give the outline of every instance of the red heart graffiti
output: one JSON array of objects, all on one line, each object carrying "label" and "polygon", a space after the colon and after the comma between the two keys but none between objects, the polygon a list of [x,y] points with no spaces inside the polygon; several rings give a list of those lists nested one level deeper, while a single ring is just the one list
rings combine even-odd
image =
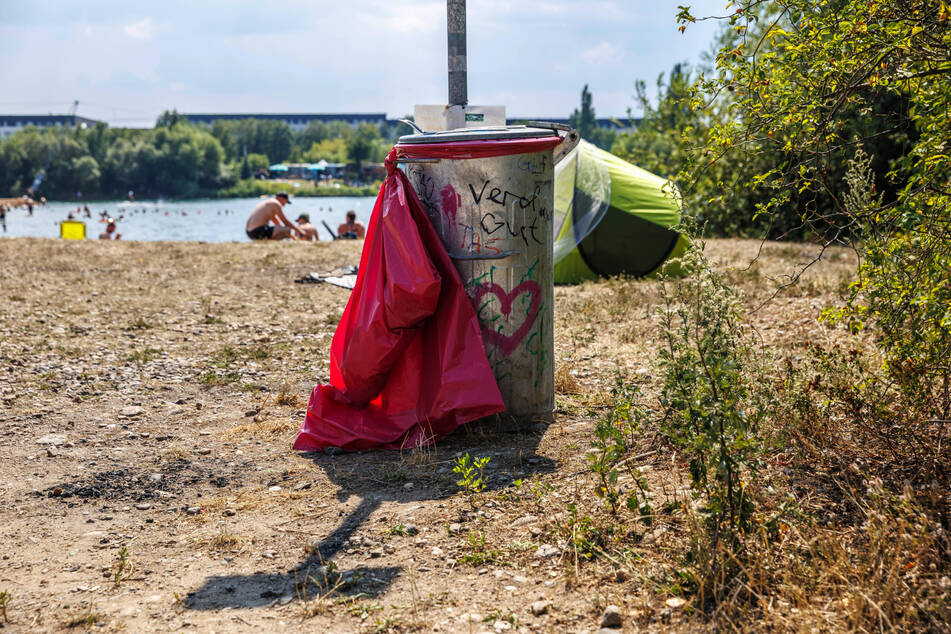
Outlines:
[{"label": "red heart graffiti", "polygon": [[515,299],[524,292],[528,292],[531,296],[531,305],[523,323],[513,332],[509,335],[505,335],[482,323],[484,338],[497,346],[504,356],[508,357],[519,345],[531,329],[537,317],[541,305],[540,288],[537,282],[529,280],[518,285],[508,293],[500,286],[493,283],[484,283],[477,287],[473,296],[473,301],[478,311],[481,298],[488,293],[492,293],[499,299],[501,314],[510,320],[512,307]]}]

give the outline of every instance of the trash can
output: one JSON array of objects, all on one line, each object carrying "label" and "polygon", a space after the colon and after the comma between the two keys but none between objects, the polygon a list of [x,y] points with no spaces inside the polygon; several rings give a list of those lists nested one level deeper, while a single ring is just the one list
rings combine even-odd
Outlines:
[{"label": "trash can", "polygon": [[537,421],[551,421],[554,405],[553,307],[553,149],[563,141],[557,130],[523,126],[486,127],[414,134],[401,137],[396,149],[401,165],[460,274],[479,319],[486,353],[506,406],[506,416],[521,426]]}]

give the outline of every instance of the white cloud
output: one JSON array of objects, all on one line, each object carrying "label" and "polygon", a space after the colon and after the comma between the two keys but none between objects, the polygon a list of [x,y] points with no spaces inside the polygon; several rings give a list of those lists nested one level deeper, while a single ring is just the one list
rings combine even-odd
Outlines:
[{"label": "white cloud", "polygon": [[144,40],[151,40],[153,33],[153,26],[151,18],[145,18],[136,22],[126,25],[123,30],[129,38]]},{"label": "white cloud", "polygon": [[383,36],[404,35],[416,35],[433,31],[437,29],[445,29],[446,13],[446,6],[444,2],[427,2],[411,7],[390,4],[374,7],[372,12],[364,14],[358,22],[374,30],[378,29]]},{"label": "white cloud", "polygon": [[184,92],[185,88],[185,84],[181,82],[173,82],[169,84],[169,89],[174,92]]},{"label": "white cloud", "polygon": [[610,42],[604,41],[582,52],[580,56],[584,62],[590,65],[595,65],[617,61],[623,57],[623,53],[617,46]]}]

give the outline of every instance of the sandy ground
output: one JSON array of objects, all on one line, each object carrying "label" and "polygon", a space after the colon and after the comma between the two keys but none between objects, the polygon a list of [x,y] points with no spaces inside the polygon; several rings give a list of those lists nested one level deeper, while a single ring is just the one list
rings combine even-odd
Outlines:
[{"label": "sandy ground", "polygon": [[[3,541],[0,558],[0,592],[7,592],[7,631],[126,630],[378,632],[389,631],[493,632],[514,631],[583,632],[598,630],[605,605],[619,605],[624,630],[691,629],[650,579],[650,550],[664,548],[663,530],[642,541],[644,575],[621,575],[598,563],[580,568],[566,552],[559,528],[569,502],[592,491],[584,463],[592,426],[616,372],[633,375],[648,373],[657,349],[657,281],[612,280],[556,289],[557,414],[553,425],[514,435],[484,428],[460,431],[434,448],[409,452],[302,455],[289,449],[314,384],[326,380],[330,340],[349,293],[333,286],[293,284],[300,275],[358,262],[360,244],[192,244],[3,239],[0,243],[0,503]],[[832,253],[797,286],[753,316],[763,337],[791,346],[825,336],[815,318],[828,299],[844,290],[853,262],[845,251]],[[776,287],[776,277],[810,258],[809,246],[767,245],[759,264],[742,269],[759,247],[757,242],[717,241],[707,249],[754,305]],[[451,466],[463,452],[489,457],[486,491],[471,500],[459,490]],[[662,491],[683,485],[666,456],[647,458]]]}]

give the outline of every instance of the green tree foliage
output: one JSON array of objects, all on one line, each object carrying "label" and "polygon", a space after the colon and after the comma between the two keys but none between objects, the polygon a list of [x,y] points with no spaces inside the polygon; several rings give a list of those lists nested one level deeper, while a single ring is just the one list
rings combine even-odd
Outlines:
[{"label": "green tree foliage", "polygon": [[338,137],[313,143],[309,149],[304,153],[302,157],[305,162],[315,163],[321,160],[325,160],[330,163],[346,163],[348,159],[348,150],[346,141]]},{"label": "green tree foliage", "polygon": [[615,137],[611,152],[650,171],[668,178],[675,178],[683,166],[686,154],[690,148],[689,142],[698,130],[702,130],[704,126],[700,113],[690,108],[684,99],[688,94],[693,82],[690,68],[677,63],[667,79],[662,73],[657,80],[656,107],[648,94],[645,82],[638,80],[635,84],[635,99],[643,115],[634,131],[619,134]]},{"label": "green tree foliage", "polygon": [[[800,224],[828,241],[850,239],[860,255],[861,264],[846,307],[829,314],[856,329],[871,329],[884,356],[882,371],[863,380],[879,395],[876,425],[901,432],[913,430],[922,463],[945,473],[951,463],[946,443],[941,443],[951,411],[951,153],[946,149],[951,133],[951,13],[946,3],[921,0],[786,0],[782,2],[743,0],[732,4],[732,14],[725,20],[729,30],[709,75],[701,77],[692,100],[695,106],[721,107],[728,115],[713,122],[701,149],[690,155],[685,173],[702,174],[739,154],[775,157],[744,175],[734,193],[761,196],[756,212],[769,220],[795,215]],[[683,7],[678,18],[685,27],[696,18]]]},{"label": "green tree foliage", "polygon": [[272,163],[278,163],[289,159],[295,147],[294,137],[289,127],[281,121],[250,119],[241,120],[216,120],[211,127],[211,132],[224,149],[226,161],[233,162],[240,161],[246,152],[266,155]]},{"label": "green tree foliage", "polygon": [[615,133],[610,130],[602,130],[598,125],[593,104],[593,98],[586,83],[582,90],[580,109],[575,109],[569,117],[569,124],[578,131],[581,137],[604,149],[609,149],[613,142]]},{"label": "green tree foliage", "polygon": [[38,195],[54,198],[73,197],[78,190],[89,196],[121,196],[131,188],[145,195],[186,196],[213,191],[223,184],[221,172],[223,153],[221,146],[207,131],[180,121],[148,130],[109,129],[99,125],[88,129],[41,129],[29,128],[12,136],[0,144],[0,191],[16,195],[23,194],[40,171],[45,175]]},{"label": "green tree foliage", "polygon": [[570,125],[576,129],[583,138],[590,139],[597,128],[596,118],[594,109],[592,105],[592,96],[588,89],[587,83],[582,89],[581,98],[581,104],[580,109],[575,109],[572,113],[569,118]]},{"label": "green tree foliage", "polygon": [[361,124],[347,141],[347,151],[350,161],[358,172],[364,161],[369,160],[375,153],[375,151],[381,140],[379,128],[369,124]]},{"label": "green tree foliage", "polygon": [[267,170],[271,163],[267,155],[256,153],[249,153],[247,156],[248,163],[252,171]]}]

